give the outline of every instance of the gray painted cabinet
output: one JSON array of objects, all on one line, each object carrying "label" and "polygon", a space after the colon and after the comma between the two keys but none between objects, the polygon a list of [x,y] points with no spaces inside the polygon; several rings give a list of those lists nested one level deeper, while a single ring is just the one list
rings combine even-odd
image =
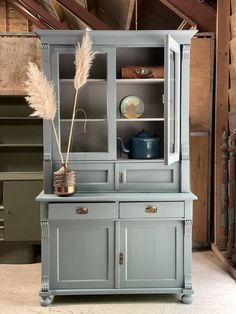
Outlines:
[{"label": "gray painted cabinet", "polygon": [[[70,197],[60,198],[52,193],[52,173],[61,166],[50,124],[44,121],[44,191],[36,198],[41,202],[42,266],[41,305],[51,304],[53,295],[90,294],[179,293],[184,303],[192,303],[191,246],[192,202],[196,197],[190,192],[189,181],[189,136],[188,115],[189,63],[190,41],[196,31],[91,31],[90,35],[96,56],[87,82],[80,92],[79,105],[80,111],[76,117],[69,167],[77,173],[77,193]],[[53,81],[58,99],[58,108],[55,121],[56,127],[60,135],[62,151],[65,156],[74,94],[73,80],[74,74],[74,53],[77,42],[82,40],[83,31],[38,31],[42,43],[44,71],[49,79]],[[129,140],[143,129],[160,138],[158,159],[132,159],[121,150],[116,137],[122,138],[125,146],[129,146]],[[138,78],[124,78],[122,70],[127,66],[134,66],[150,70],[154,66],[164,67],[164,77]],[[140,98],[144,104],[144,111],[141,117],[133,119],[126,118],[120,107],[128,96],[135,96]]]}]

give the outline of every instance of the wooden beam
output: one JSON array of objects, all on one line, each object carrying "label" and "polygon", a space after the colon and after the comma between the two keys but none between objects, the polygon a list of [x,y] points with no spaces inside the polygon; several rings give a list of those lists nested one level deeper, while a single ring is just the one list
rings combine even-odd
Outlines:
[{"label": "wooden beam", "polygon": [[126,23],[125,30],[129,30],[130,28],[131,23],[134,10],[135,6],[135,2],[137,1],[133,0],[129,0],[129,3],[127,15],[127,19]]},{"label": "wooden beam", "polygon": [[217,3],[216,48],[216,74],[215,97],[215,167],[214,172],[215,176],[214,189],[215,235],[215,242],[219,247],[224,246],[224,221],[222,221],[221,208],[221,203],[222,195],[221,188],[222,176],[221,165],[222,153],[220,148],[222,144],[222,134],[224,131],[228,132],[228,99],[229,77],[229,52],[230,30],[230,1],[218,0]]},{"label": "wooden beam", "polygon": [[48,12],[45,8],[40,5],[39,5],[33,0],[21,0],[17,2],[21,2],[25,7],[29,8],[29,10],[34,12],[42,18],[51,28],[56,29],[60,29],[64,30],[69,28],[65,26],[67,25],[64,25]]},{"label": "wooden beam", "polygon": [[218,247],[214,244],[212,244],[212,250],[214,253],[218,258],[221,262],[223,264],[221,264],[225,271],[227,271],[236,281],[236,271],[235,269],[230,262],[230,261],[227,257],[226,251],[220,251]]},{"label": "wooden beam", "polygon": [[93,29],[98,30],[107,30],[110,28],[106,25],[95,16],[88,11],[75,1],[73,0],[56,0],[78,18],[84,22],[86,24]]},{"label": "wooden beam", "polygon": [[56,0],[49,0],[54,11],[63,25],[65,25],[68,30],[70,28],[67,20],[62,7]]},{"label": "wooden beam", "polygon": [[197,28],[197,24],[185,14],[172,4],[167,0],[160,0],[161,4],[162,3],[177,15],[190,25],[195,28]]},{"label": "wooden beam", "polygon": [[[210,6],[205,4],[198,0],[168,0],[167,2],[172,5],[195,23],[201,31],[208,32],[215,32],[216,26],[216,11]],[[230,2],[229,0],[225,0],[225,2]]]},{"label": "wooden beam", "polygon": [[18,1],[16,0],[7,0],[8,3],[12,5],[15,9],[23,15],[31,22],[41,29],[48,29],[48,27],[45,23],[41,21],[36,17]]}]

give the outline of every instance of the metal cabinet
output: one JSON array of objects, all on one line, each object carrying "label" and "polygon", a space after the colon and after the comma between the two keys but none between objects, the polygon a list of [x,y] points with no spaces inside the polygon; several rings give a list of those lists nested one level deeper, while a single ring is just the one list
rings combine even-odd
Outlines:
[{"label": "metal cabinet", "polygon": [[[44,191],[37,197],[41,204],[42,252],[42,282],[40,294],[42,306],[52,303],[52,295],[88,294],[180,293],[184,303],[192,303],[191,243],[192,201],[197,198],[190,192],[189,179],[189,118],[188,114],[189,62],[190,42],[195,30],[182,31],[90,31],[90,36],[96,56],[87,82],[80,92],[78,108],[72,142],[72,151],[69,165],[77,174],[77,194],[66,198],[60,198],[52,193],[52,173],[60,167],[60,161],[54,141],[50,123],[44,122]],[[84,31],[37,31],[42,43],[43,53],[43,69],[49,79],[54,82],[58,103],[55,124],[59,134],[62,150],[65,155],[75,90],[73,86],[74,68],[74,54],[77,41],[81,42]],[[117,142],[118,137],[122,139],[125,147],[129,148],[130,139],[143,129],[159,139],[159,156],[153,159],[132,159],[130,155],[121,150]],[[125,78],[122,73],[125,67],[133,67],[152,73],[152,67],[160,67],[164,69],[164,76]],[[127,98],[132,101],[127,103],[133,111],[136,106],[132,99],[138,99],[144,106],[141,116],[129,118],[125,116],[122,105]]]}]

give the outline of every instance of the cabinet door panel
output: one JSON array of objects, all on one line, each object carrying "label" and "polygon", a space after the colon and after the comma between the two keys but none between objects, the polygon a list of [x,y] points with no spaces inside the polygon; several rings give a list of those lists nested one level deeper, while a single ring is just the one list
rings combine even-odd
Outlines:
[{"label": "cabinet door panel", "polygon": [[119,174],[116,175],[117,180],[120,180],[116,183],[120,190],[138,190],[158,191],[175,192],[179,191],[179,165],[180,164],[176,163],[170,166],[165,166],[160,164],[148,163],[119,163]]},{"label": "cabinet door panel", "polygon": [[42,181],[8,181],[3,183],[3,204],[4,210],[2,214],[4,221],[4,241],[40,241],[40,230],[39,207],[39,203],[36,202],[35,199],[42,189]]},{"label": "cabinet door panel", "polygon": [[[71,170],[76,171],[77,181],[77,191],[110,191],[114,190],[114,163],[108,163],[107,164],[101,163],[81,163],[83,162],[77,163],[71,162],[69,163]],[[55,167],[55,170],[60,168],[62,166],[58,163]]]},{"label": "cabinet door panel", "polygon": [[183,283],[183,221],[153,221],[133,221],[121,222],[121,251],[124,255],[124,264],[120,265],[121,285],[123,288],[140,287],[181,287]]},{"label": "cabinet door panel", "polygon": [[97,221],[91,222],[85,221],[81,222],[69,221],[62,222],[56,221],[49,221],[50,235],[50,273],[52,286],[51,287],[52,289],[57,288],[71,289],[80,288],[114,288],[114,222],[107,222]]}]

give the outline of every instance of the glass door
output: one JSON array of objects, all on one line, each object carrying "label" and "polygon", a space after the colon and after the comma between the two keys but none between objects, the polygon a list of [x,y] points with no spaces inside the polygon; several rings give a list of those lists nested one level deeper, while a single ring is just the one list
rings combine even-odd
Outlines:
[{"label": "glass door", "polygon": [[[115,88],[115,49],[108,47],[92,47],[96,53],[86,84],[80,88],[78,96],[76,114],[73,131],[69,160],[113,160],[115,157],[115,107],[114,100]],[[65,158],[66,155],[71,123],[72,114],[75,96],[74,79],[75,72],[74,57],[75,50],[71,48],[58,49],[54,55],[54,66],[57,70],[56,77],[54,77],[54,81],[56,80],[58,88],[58,102],[59,106],[58,115],[58,125],[61,143],[62,152]],[[57,147],[54,143],[54,156],[57,156]]]},{"label": "glass door", "polygon": [[169,35],[166,36],[165,55],[165,86],[164,101],[165,107],[164,111],[165,121],[165,139],[164,144],[165,156],[165,160],[168,165],[175,162],[179,160],[180,148],[179,150],[180,136],[180,72],[180,47],[178,43]]}]

